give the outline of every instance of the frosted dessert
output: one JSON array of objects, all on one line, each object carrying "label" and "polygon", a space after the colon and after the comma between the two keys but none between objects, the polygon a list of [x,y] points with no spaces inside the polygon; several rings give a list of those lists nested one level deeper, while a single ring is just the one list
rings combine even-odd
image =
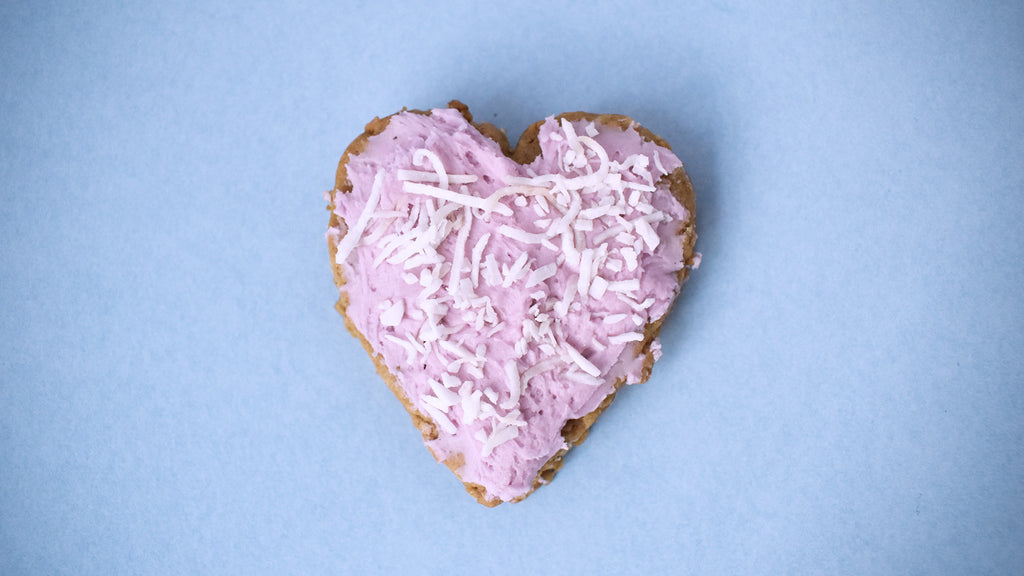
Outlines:
[{"label": "frosted dessert", "polygon": [[623,116],[572,113],[548,118],[528,129],[513,152],[501,132],[487,124],[474,124],[464,105],[454,101],[448,109],[403,112],[371,122],[341,158],[334,190],[327,194],[331,216],[327,238],[340,297],[337,306],[350,330],[362,341],[385,381],[407,409],[435,458],[449,467],[481,503],[488,505],[520,500],[553,477],[568,449],[579,443],[620,386],[645,381],[661,352],[658,331],[686,276],[697,263],[693,192],[680,161],[663,140]]}]

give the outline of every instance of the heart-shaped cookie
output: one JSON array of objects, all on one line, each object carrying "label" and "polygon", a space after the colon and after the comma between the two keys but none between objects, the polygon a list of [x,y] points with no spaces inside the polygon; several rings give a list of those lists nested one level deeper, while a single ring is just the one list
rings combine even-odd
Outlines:
[{"label": "heart-shaped cookie", "polygon": [[330,198],[329,250],[340,297],[337,304],[349,330],[361,340],[387,384],[409,412],[433,455],[458,475],[469,493],[486,505],[519,500],[552,479],[568,449],[581,442],[621,385],[645,381],[661,351],[656,335],[689,270],[697,264],[693,190],[680,162],[664,141],[624,116],[568,113],[536,123],[525,132],[513,152],[503,133],[490,124],[474,124],[465,106],[453,101],[446,110],[406,111],[372,121],[342,156]]}]

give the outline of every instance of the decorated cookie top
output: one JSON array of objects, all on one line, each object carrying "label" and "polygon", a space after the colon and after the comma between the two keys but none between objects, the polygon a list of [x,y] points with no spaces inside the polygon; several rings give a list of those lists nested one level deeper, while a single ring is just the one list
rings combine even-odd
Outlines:
[{"label": "decorated cookie top", "polygon": [[687,260],[682,231],[692,216],[669,189],[669,177],[682,163],[671,151],[642,136],[633,126],[613,126],[589,121],[548,118],[538,130],[539,155],[527,165],[519,165],[455,109],[437,109],[425,114],[405,112],[390,117],[382,131],[369,137],[361,151],[349,155],[345,169],[347,185],[331,194],[333,208],[343,224],[329,232],[348,298],[346,315],[382,361],[414,410],[435,424],[426,444],[440,461],[446,461],[464,482],[483,486],[488,501],[511,501],[531,492],[544,465],[567,446],[561,432],[567,421],[592,413],[621,383],[637,383],[661,349],[649,328],[666,313],[677,293]]}]

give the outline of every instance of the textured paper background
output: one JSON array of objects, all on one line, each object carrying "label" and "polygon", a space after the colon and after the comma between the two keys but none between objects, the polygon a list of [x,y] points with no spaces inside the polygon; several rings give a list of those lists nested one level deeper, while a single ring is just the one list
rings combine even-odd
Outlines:
[{"label": "textured paper background", "polygon": [[[200,3],[191,8],[147,2],[3,3],[0,12],[0,574],[1003,574],[1024,572],[1024,33],[1024,9],[1019,2],[810,2],[779,5],[723,0],[665,6],[603,2],[451,3],[415,7],[398,3]],[[425,451],[407,417],[331,307],[336,296],[326,256],[324,201],[341,151],[371,118],[408,107],[442,106],[453,97],[515,136],[532,121],[567,110],[628,113],[670,141],[687,166],[698,194],[702,265],[664,328],[665,355],[648,383],[624,392],[552,484],[519,505],[484,509]]]}]

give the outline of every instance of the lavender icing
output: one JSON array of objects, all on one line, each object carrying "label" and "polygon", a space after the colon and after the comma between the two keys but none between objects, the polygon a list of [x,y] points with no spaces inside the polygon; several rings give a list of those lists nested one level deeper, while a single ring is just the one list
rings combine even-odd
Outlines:
[{"label": "lavender icing", "polygon": [[[540,156],[524,167],[504,155],[497,143],[481,134],[455,109],[436,109],[427,115],[404,112],[391,117],[383,132],[369,138],[364,150],[347,161],[351,192],[332,191],[333,209],[345,224],[328,232],[332,243],[343,246],[338,259],[347,283],[340,288],[349,296],[348,316],[383,361],[415,408],[438,425],[438,436],[426,444],[440,462],[461,454],[460,479],[485,487],[488,499],[513,500],[529,493],[541,467],[566,445],[560,433],[567,421],[593,412],[621,381],[639,383],[643,361],[637,349],[645,325],[664,316],[679,290],[679,270],[686,265],[679,229],[692,217],[669,190],[665,176],[683,165],[670,150],[645,139],[634,129],[546,119],[539,131]],[[404,259],[402,252],[414,251],[417,226],[434,234],[424,250]],[[505,191],[489,210],[464,204],[469,196],[484,200]],[[573,178],[584,178],[593,185],[570,191]],[[660,356],[660,344],[650,345],[655,357]],[[570,227],[557,233],[562,220]]]}]

